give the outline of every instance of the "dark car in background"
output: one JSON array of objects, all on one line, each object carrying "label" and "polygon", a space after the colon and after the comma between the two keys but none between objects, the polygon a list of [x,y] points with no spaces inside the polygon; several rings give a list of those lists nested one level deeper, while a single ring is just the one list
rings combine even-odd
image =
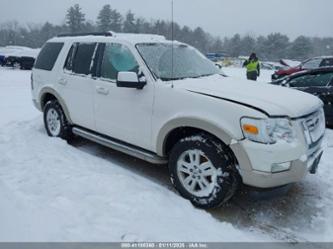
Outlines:
[{"label": "dark car in background", "polygon": [[328,126],[333,127],[333,67],[324,67],[316,69],[313,70],[305,71],[291,75],[275,81],[271,82],[271,84],[284,86],[296,89],[315,95],[321,99],[324,103],[324,109],[326,118],[326,122]]},{"label": "dark car in background", "polygon": [[27,56],[23,56],[21,57],[20,58],[20,69],[25,70],[30,70],[32,69],[35,62],[35,58]]},{"label": "dark car in background", "polygon": [[9,56],[5,58],[4,59],[2,66],[3,64],[3,66],[19,68],[23,70],[31,70],[33,67],[35,60],[35,58],[28,56]]},{"label": "dark car in background", "polygon": [[333,56],[324,56],[320,57],[315,57],[307,60],[301,63],[299,66],[295,67],[283,68],[285,69],[277,70],[272,76],[272,80],[276,80],[292,74],[298,72],[306,70],[310,70],[322,67],[332,67],[333,65]]},{"label": "dark car in background", "polygon": [[5,56],[1,55],[0,56],[0,66],[3,66],[5,62]]}]

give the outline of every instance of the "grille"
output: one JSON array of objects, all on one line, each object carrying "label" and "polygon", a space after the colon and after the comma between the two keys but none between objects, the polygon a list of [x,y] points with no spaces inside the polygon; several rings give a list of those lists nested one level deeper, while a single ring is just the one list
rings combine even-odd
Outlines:
[{"label": "grille", "polygon": [[324,135],[325,131],[325,118],[323,110],[321,109],[303,120],[303,124],[305,136],[308,144],[310,145],[315,143],[319,141]]}]

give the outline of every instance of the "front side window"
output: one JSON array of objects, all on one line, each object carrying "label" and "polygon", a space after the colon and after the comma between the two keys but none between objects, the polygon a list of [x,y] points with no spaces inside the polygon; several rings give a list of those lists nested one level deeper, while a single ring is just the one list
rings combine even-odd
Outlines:
[{"label": "front side window", "polygon": [[91,68],[93,56],[95,51],[96,43],[81,43],[77,46],[73,62],[72,63],[72,71],[77,74],[88,75],[91,73]]},{"label": "front side window", "polygon": [[313,74],[305,75],[292,79],[289,83],[291,87],[323,87],[328,85],[331,81],[333,77],[333,73],[323,73],[321,74]]},{"label": "front side window", "polygon": [[112,44],[106,44],[102,61],[101,68],[101,77],[107,79],[116,80],[119,72],[134,72],[138,73],[139,69],[139,66],[134,56],[130,50],[126,46],[119,44],[114,43]]},{"label": "front side window", "polygon": [[203,55],[195,49],[186,45],[166,43],[144,43],[136,45],[138,50],[150,69],[156,77],[164,81],[172,80],[176,80],[188,78],[195,78],[217,74],[221,74],[221,71],[210,61]]}]

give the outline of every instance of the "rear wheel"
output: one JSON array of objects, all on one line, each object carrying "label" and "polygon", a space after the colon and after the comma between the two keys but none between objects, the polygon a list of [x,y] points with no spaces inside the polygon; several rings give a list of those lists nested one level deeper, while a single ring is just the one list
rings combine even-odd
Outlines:
[{"label": "rear wheel", "polygon": [[61,107],[57,100],[52,100],[48,102],[47,102],[44,108],[44,123],[47,134],[51,137],[58,137],[62,138],[66,140],[70,140],[72,136],[71,129],[71,128]]},{"label": "rear wheel", "polygon": [[196,206],[200,208],[212,208],[217,207],[229,200],[234,194],[238,187],[240,178],[236,169],[236,164],[230,149],[225,145],[210,135],[202,134],[195,136],[185,138],[178,142],[171,151],[169,163],[169,168],[172,181],[175,187],[184,198],[188,199]]}]

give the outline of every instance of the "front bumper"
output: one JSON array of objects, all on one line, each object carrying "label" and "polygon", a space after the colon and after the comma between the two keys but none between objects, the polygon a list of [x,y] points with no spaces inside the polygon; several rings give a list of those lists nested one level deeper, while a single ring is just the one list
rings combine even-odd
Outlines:
[{"label": "front bumper", "polygon": [[[318,117],[323,116],[322,112],[315,112],[305,117],[293,121],[296,133],[296,140],[292,143],[283,142],[270,145],[253,142],[246,139],[235,142],[230,146],[238,161],[239,171],[245,185],[262,188],[269,188],[282,186],[288,184],[297,182],[303,179],[308,172],[315,174],[323,152],[322,142],[324,138],[325,128],[325,118],[318,119]],[[278,172],[273,172],[273,166],[284,164],[291,165],[288,168],[282,169]],[[308,128],[303,125],[308,125]],[[308,132],[311,128],[311,133]]]},{"label": "front bumper", "polygon": [[[252,168],[265,161],[267,162],[272,160],[266,150],[261,156],[257,155],[258,159],[259,160],[255,160],[253,156],[250,160],[247,152],[240,142],[231,146],[238,160],[240,166],[239,171],[242,178],[244,184],[255,187],[262,188],[270,188],[277,187],[301,181],[305,176],[306,174],[310,173],[314,174],[316,171],[320,160],[323,153],[323,149],[320,144],[319,146],[312,155],[300,157],[299,159],[291,160],[291,165],[290,169],[285,171],[276,173],[262,171]],[[276,153],[280,156],[286,153]],[[277,161],[270,161],[272,162],[279,162]]]}]

